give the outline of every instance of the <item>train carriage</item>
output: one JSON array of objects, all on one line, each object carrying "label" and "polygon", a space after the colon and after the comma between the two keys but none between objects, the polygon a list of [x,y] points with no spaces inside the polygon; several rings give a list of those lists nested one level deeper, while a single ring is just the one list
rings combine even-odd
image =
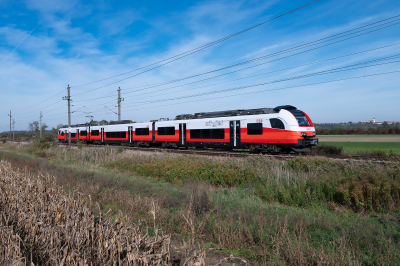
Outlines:
[{"label": "train carriage", "polygon": [[[248,149],[252,151],[283,152],[295,151],[299,152],[310,151],[312,147],[318,144],[314,126],[309,116],[304,112],[292,106],[286,105],[273,108],[265,108],[242,110],[237,110],[179,115],[174,120],[140,123],[133,123],[128,120],[111,122],[110,125],[96,126],[85,126],[79,125],[71,126],[71,138],[72,142],[81,141],[92,142],[97,144],[116,143],[124,143],[128,145],[149,146],[160,146],[164,148],[195,147],[240,149]],[[68,128],[62,128],[59,132],[59,141],[67,141]]]}]

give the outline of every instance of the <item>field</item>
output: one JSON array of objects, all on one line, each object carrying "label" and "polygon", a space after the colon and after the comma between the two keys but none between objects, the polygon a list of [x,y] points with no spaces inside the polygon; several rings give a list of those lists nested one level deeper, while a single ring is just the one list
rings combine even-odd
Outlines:
[{"label": "field", "polygon": [[351,152],[361,152],[380,151],[384,151],[387,153],[400,153],[400,142],[320,142],[320,144],[332,145],[337,146],[341,146],[346,153],[346,151]]},{"label": "field", "polygon": [[272,265],[398,265],[400,261],[400,168],[399,163],[383,165],[358,162],[342,162],[319,157],[311,158],[299,158],[283,161],[257,155],[246,158],[226,158],[132,151],[116,147],[91,148],[87,147],[68,149],[41,143],[26,145],[8,143],[0,145],[0,158],[11,163],[13,169],[34,174],[54,176],[54,183],[68,192],[89,195],[93,203],[91,207],[94,213],[98,208],[96,201],[102,210],[109,210],[106,216],[110,219],[124,216],[134,223],[142,222],[153,237],[158,228],[166,235],[171,235],[171,257],[184,258],[185,251],[181,248],[189,243],[206,252],[206,265],[247,265]]},{"label": "field", "polygon": [[318,139],[322,142],[383,142],[400,143],[400,135],[318,135]]},{"label": "field", "polygon": [[343,151],[347,154],[358,155],[375,155],[380,153],[380,156],[391,156],[400,154],[400,135],[319,135],[318,137],[321,145],[331,145],[339,147],[343,147]]}]

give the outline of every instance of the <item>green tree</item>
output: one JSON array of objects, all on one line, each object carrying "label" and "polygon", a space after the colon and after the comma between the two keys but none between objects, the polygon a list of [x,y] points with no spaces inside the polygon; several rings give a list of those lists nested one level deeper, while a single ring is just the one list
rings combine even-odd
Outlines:
[{"label": "green tree", "polygon": [[60,128],[63,127],[63,124],[59,124],[55,127],[57,128],[52,127],[51,131],[53,135],[57,135]]},{"label": "green tree", "polygon": [[99,123],[99,125],[109,125],[109,122],[108,121],[103,119],[103,121],[102,119]]},{"label": "green tree", "polygon": [[38,121],[34,121],[34,122],[28,124],[28,128],[30,132],[31,135],[35,134],[33,133],[38,134],[39,130],[39,123]]},{"label": "green tree", "polygon": [[45,131],[48,127],[44,122],[41,127],[41,129],[43,136],[45,135]]}]

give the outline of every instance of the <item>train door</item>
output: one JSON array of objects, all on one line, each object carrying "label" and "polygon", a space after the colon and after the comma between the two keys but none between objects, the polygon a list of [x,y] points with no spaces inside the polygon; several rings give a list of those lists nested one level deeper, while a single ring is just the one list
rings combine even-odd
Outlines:
[{"label": "train door", "polygon": [[103,144],[104,140],[104,128],[101,128],[101,141]]},{"label": "train door", "polygon": [[65,130],[64,133],[64,140],[67,141],[67,137],[68,133],[67,132],[69,131]]},{"label": "train door", "polygon": [[77,129],[76,133],[77,139],[77,143],[79,140],[79,129]]},{"label": "train door", "polygon": [[86,139],[89,143],[90,141],[91,132],[90,129],[90,124],[89,127],[86,127],[86,133],[87,131],[86,135]]},{"label": "train door", "polygon": [[186,145],[186,123],[180,123],[179,126],[179,145]]},{"label": "train door", "polygon": [[240,146],[240,120],[236,120],[238,121],[230,121],[230,146],[234,148]]},{"label": "train door", "polygon": [[152,140],[154,144],[155,141],[155,122],[153,122],[152,125]]},{"label": "train door", "polygon": [[129,140],[130,145],[132,142],[132,136],[133,128],[134,127],[130,126],[128,128]]}]

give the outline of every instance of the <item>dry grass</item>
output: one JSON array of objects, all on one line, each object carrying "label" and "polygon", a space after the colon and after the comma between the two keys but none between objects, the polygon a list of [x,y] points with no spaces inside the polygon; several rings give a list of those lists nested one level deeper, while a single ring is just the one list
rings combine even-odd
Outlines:
[{"label": "dry grass", "polygon": [[[400,230],[389,228],[397,222],[396,216],[389,215],[384,227],[373,218],[364,216],[367,211],[379,210],[378,206],[385,206],[396,209],[397,198],[393,196],[394,201],[388,201],[391,192],[377,188],[386,188],[380,180],[389,176],[392,182],[398,180],[399,168],[356,163],[335,162],[327,159],[317,158],[296,159],[288,163],[259,156],[249,159],[221,158],[212,158],[171,154],[157,154],[145,152],[121,151],[114,147],[102,147],[100,153],[94,154],[92,148],[73,149],[65,152],[58,147],[52,147],[44,151],[46,159],[30,159],[28,163],[16,162],[15,166],[23,170],[25,166],[36,171],[49,171],[57,176],[57,184],[69,189],[92,195],[93,200],[98,201],[103,208],[113,208],[112,215],[118,214],[117,210],[121,210],[136,221],[141,220],[151,227],[150,234],[161,229],[167,233],[177,234],[186,236],[185,247],[186,255],[194,255],[195,239],[216,244],[219,248],[254,261],[259,265],[397,265],[399,260]],[[219,188],[213,185],[212,179],[202,182],[189,181],[198,177],[189,178],[181,183],[183,174],[189,177],[195,174],[192,169],[200,166],[203,179],[206,175],[213,176],[213,163],[231,173],[229,166],[237,170],[232,173],[246,172],[258,177],[251,187]],[[94,176],[85,170],[90,166],[97,170],[104,171],[101,167],[104,163],[116,163],[114,168],[109,169],[124,173],[117,176],[126,176],[126,180],[117,178],[109,172]],[[147,165],[149,178],[139,177],[127,170],[121,169],[119,162],[135,165]],[[334,193],[337,189],[352,202],[357,198],[357,206],[336,203],[332,201]],[[167,180],[173,183],[179,183],[178,187],[161,181],[172,172],[168,165],[172,162],[175,169],[181,169],[176,179]],[[330,211],[323,209],[314,211],[312,206],[327,200]],[[384,202],[374,202],[375,198],[384,198],[375,193],[379,190],[386,193]],[[275,199],[279,199],[286,204],[292,206],[304,206],[304,208],[287,207],[277,204]],[[350,212],[353,208],[365,214],[361,215]],[[174,188],[179,188],[180,193],[170,194]],[[159,176],[151,174],[158,167]],[[161,183],[168,191],[158,189]],[[274,212],[268,202],[277,206]],[[26,148],[17,148],[17,152],[26,151]],[[359,205],[368,200],[371,204]],[[374,196],[364,198],[363,194]],[[339,187],[335,181],[341,182]],[[336,211],[341,214],[332,214]],[[66,167],[59,165],[71,165]]]},{"label": "dry grass", "polygon": [[[148,233],[143,233],[144,229],[140,223],[134,224],[124,222],[124,217],[120,217],[114,221],[107,219],[100,210],[98,217],[86,206],[91,204],[91,199],[79,193],[67,193],[60,187],[56,186],[50,176],[43,176],[37,177],[24,175],[13,170],[8,162],[0,161],[0,207],[1,217],[0,250],[5,255],[0,262],[6,265],[26,265],[27,261],[33,265],[162,265],[171,265],[170,250],[170,236],[161,234],[154,223],[155,237],[150,237]],[[198,261],[198,265],[204,265],[204,258],[195,254],[188,258],[186,265],[192,265]],[[152,201],[154,220],[156,215],[156,204]]]}]

